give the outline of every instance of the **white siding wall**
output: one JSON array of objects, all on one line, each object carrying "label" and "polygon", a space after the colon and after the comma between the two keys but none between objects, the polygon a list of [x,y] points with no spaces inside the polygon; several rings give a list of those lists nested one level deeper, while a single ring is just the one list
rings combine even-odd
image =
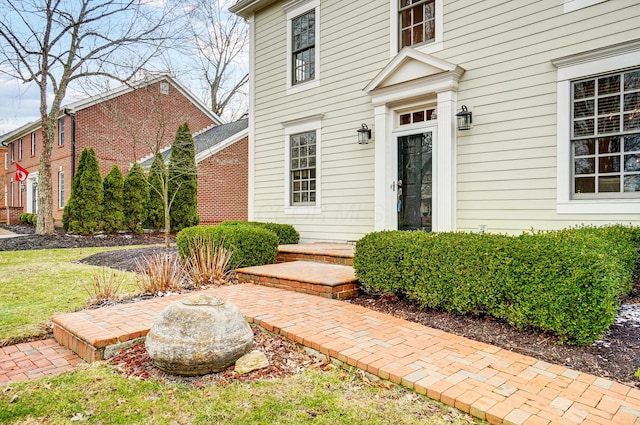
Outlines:
[{"label": "white siding wall", "polygon": [[[563,13],[563,0],[487,0],[480,2],[468,0],[444,0],[444,50],[432,54],[466,69],[459,86],[458,105],[467,105],[473,113],[474,128],[457,134],[457,229],[476,231],[483,224],[492,232],[518,233],[530,229],[549,229],[581,224],[601,224],[616,222],[640,224],[640,214],[598,215],[569,215],[556,213],[557,72],[552,59],[639,38],[640,7],[637,0],[610,0],[568,13]],[[255,77],[255,169],[254,220],[292,223],[307,240],[356,240],[374,228],[374,145],[357,145],[356,129],[364,122],[372,127],[374,116],[370,100],[362,89],[388,62],[394,52],[390,52],[390,0],[356,1],[322,0],[320,11],[320,44],[321,82],[320,87],[286,96],[286,15],[280,2],[256,14]],[[322,213],[318,215],[285,215],[284,150],[285,146],[282,122],[322,113]]]},{"label": "white siding wall", "polygon": [[[373,145],[357,145],[357,131],[361,123],[373,124],[373,111],[368,96],[361,90],[389,60],[389,7],[387,2],[379,0],[368,2],[364,9],[361,2],[323,1],[320,8],[320,57],[321,87],[286,96],[286,14],[282,7],[282,2],[256,14],[255,149],[256,153],[254,207],[254,220],[292,223],[306,240],[346,241],[359,239],[363,234],[373,231],[374,213],[373,186]],[[284,180],[285,137],[282,122],[323,113],[321,136],[321,214],[299,215],[285,215],[284,210],[286,191]]]},{"label": "white siding wall", "polygon": [[473,130],[458,133],[457,152],[457,229],[477,231],[480,225],[487,225],[489,231],[515,233],[532,228],[539,229],[559,228],[581,224],[601,224],[616,222],[640,224],[640,206],[637,214],[618,215],[598,214],[569,215],[556,213],[556,82],[557,74],[552,59],[639,38],[640,7],[636,0],[610,0],[579,10],[563,14],[563,0],[525,1],[490,0],[479,2],[461,1],[445,1],[444,50],[434,55],[459,65],[467,70],[461,81],[458,94],[458,105],[466,104],[473,113]]}]

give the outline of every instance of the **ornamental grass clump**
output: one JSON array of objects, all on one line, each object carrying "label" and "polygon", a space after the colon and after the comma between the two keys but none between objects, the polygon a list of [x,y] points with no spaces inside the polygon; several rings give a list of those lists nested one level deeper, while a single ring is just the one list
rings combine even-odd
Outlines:
[{"label": "ornamental grass clump", "polygon": [[124,275],[114,270],[104,267],[99,271],[93,271],[90,284],[84,284],[84,288],[90,297],[90,305],[99,305],[104,304],[110,301],[116,301],[120,298],[119,291],[125,279]]},{"label": "ornamental grass clump", "polygon": [[194,288],[200,288],[212,285],[220,285],[228,283],[228,278],[231,271],[230,266],[232,255],[232,251],[224,247],[222,241],[218,242],[211,239],[197,238],[189,248],[189,254],[183,261],[184,269]]},{"label": "ornamental grass clump", "polygon": [[143,294],[163,294],[182,291],[185,278],[185,274],[177,254],[164,251],[154,253],[149,256],[144,255],[142,260],[136,262],[139,275],[138,280],[139,286]]}]

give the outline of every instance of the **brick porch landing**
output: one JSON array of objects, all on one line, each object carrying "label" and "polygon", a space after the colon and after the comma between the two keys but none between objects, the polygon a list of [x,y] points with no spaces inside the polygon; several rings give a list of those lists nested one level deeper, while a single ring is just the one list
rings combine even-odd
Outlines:
[{"label": "brick porch landing", "polygon": [[[542,425],[561,424],[599,424],[640,425],[640,390],[603,378],[599,378],[483,343],[471,340],[348,303],[301,293],[255,285],[243,284],[222,287],[205,291],[235,303],[248,320],[301,344],[380,377],[402,385],[495,424]],[[73,335],[77,340],[106,342],[127,340],[146,333],[161,310],[184,295],[156,299],[54,316],[57,336],[63,330]]]},{"label": "brick porch landing", "polygon": [[282,263],[236,269],[238,280],[242,283],[253,283],[261,285],[291,290],[334,299],[345,299],[350,298],[358,294],[360,284],[355,276],[354,268],[349,266],[308,261],[291,261]]}]

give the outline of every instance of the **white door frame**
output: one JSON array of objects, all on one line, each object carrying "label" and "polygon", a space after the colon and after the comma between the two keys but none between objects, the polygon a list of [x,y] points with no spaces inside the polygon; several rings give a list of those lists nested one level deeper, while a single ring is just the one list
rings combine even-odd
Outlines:
[{"label": "white door frame", "polygon": [[36,184],[37,186],[39,172],[33,172],[28,176],[26,184],[27,194],[26,198],[27,206],[26,211],[29,213],[37,213],[37,192],[35,201],[36,205],[36,211],[33,211],[34,198],[33,197],[33,185]]}]

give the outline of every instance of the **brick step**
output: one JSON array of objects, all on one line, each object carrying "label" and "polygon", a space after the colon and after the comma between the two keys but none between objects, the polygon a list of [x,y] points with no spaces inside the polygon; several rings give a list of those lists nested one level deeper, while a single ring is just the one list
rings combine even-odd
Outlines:
[{"label": "brick step", "polygon": [[249,283],[301,292],[334,299],[346,299],[356,296],[359,292],[359,283],[352,267],[344,265],[330,264],[308,261],[293,261],[274,264],[237,269],[238,279],[240,283]]},{"label": "brick step", "polygon": [[277,262],[281,263],[301,260],[332,264],[351,266],[353,265],[354,249],[354,245],[349,244],[327,243],[314,243],[310,244],[298,244],[282,245],[278,246]]}]

